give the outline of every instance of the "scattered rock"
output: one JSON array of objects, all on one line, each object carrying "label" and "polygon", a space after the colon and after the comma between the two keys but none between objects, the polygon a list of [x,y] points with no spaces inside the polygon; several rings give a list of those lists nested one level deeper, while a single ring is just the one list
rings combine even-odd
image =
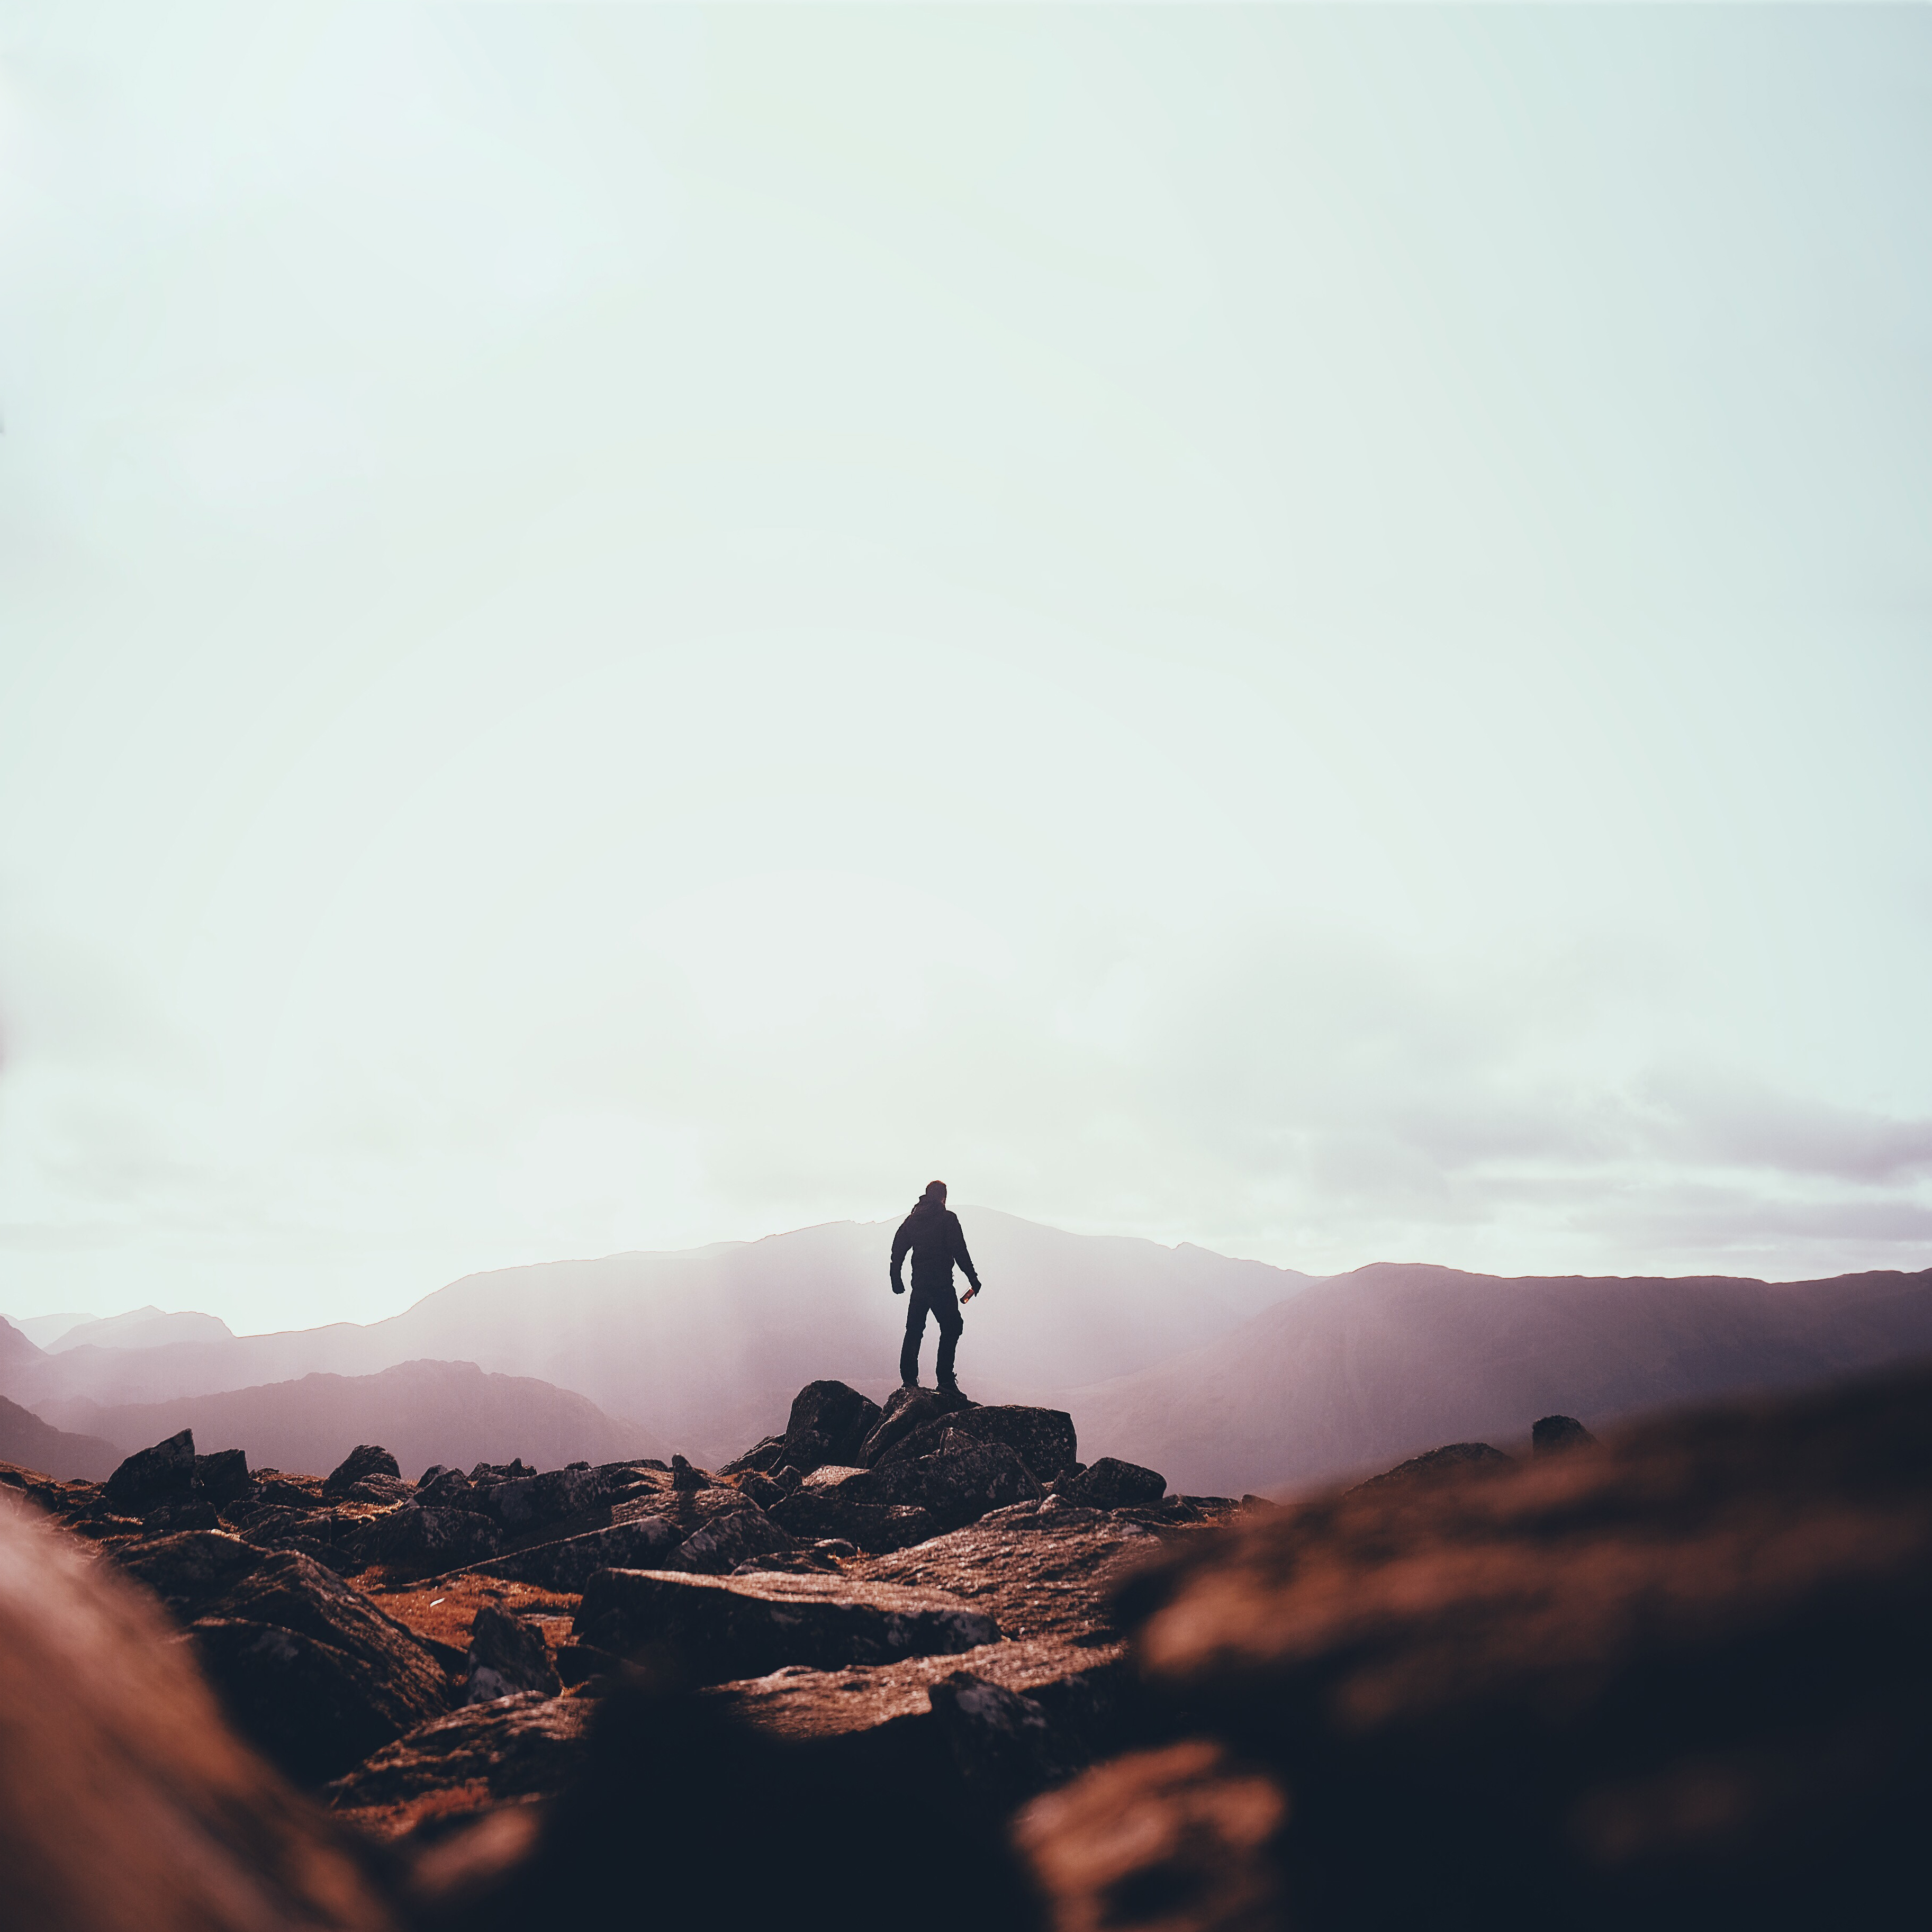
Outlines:
[{"label": "scattered rock", "polygon": [[497,1554],[502,1540],[496,1524],[488,1516],[469,1509],[411,1505],[371,1520],[358,1532],[352,1545],[356,1557],[364,1563],[380,1563],[406,1570],[436,1571],[469,1565]]},{"label": "scattered rock", "polygon": [[508,1532],[523,1532],[563,1522],[598,1508],[607,1502],[612,1482],[603,1470],[581,1466],[538,1474],[524,1474],[496,1482],[473,1481],[467,1506],[491,1516]]},{"label": "scattered rock", "polygon": [[784,1499],[771,1511],[775,1521],[794,1537],[814,1540],[838,1539],[872,1552],[898,1551],[939,1534],[941,1526],[926,1508],[858,1500],[843,1486],[814,1489],[807,1484]]},{"label": "scattered rock", "polygon": [[554,1796],[569,1784],[580,1766],[596,1706],[584,1700],[518,1693],[426,1721],[374,1754],[326,1787],[330,1808],[387,1836],[407,1829],[432,1808],[434,1816],[475,1810],[517,1798]]},{"label": "scattered rock", "polygon": [[694,1467],[682,1455],[674,1454],[670,1464],[671,1486],[674,1491],[682,1492],[694,1492],[709,1486],[709,1480],[704,1473]]},{"label": "scattered rock", "polygon": [[1484,1442],[1468,1442],[1449,1444],[1418,1456],[1355,1486],[1358,1490],[1372,1490],[1386,1486],[1404,1486],[1419,1482],[1427,1483],[1462,1475],[1475,1468],[1496,1473],[1515,1466],[1516,1459]]},{"label": "scattered rock", "polygon": [[518,1552],[482,1565],[489,1574],[564,1593],[580,1593],[592,1576],[605,1568],[656,1568],[671,1567],[685,1531],[662,1516],[651,1516]]},{"label": "scattered rock", "polygon": [[337,1775],[403,1732],[448,1706],[446,1673],[411,1634],[322,1565],[298,1553],[269,1552],[193,1622],[189,1631],[198,1658],[239,1729],[294,1778],[311,1783]]},{"label": "scattered rock", "polygon": [[884,1502],[914,1506],[926,1510],[944,1530],[960,1527],[994,1510],[1027,1499],[1037,1502],[1043,1493],[1040,1485],[1016,1452],[1003,1442],[966,1442],[946,1438],[943,1451],[907,1461],[882,1461],[868,1472],[872,1486],[868,1496]]},{"label": "scattered rock", "polygon": [[840,1382],[826,1379],[808,1384],[795,1397],[789,1414],[784,1441],[788,1447],[787,1461],[804,1472],[829,1462],[853,1463],[859,1460],[861,1446],[881,1418],[881,1408],[859,1391]]},{"label": "scattered rock", "polygon": [[977,1406],[938,1414],[884,1446],[872,1457],[872,1466],[881,1467],[934,1453],[946,1436],[976,1443],[1001,1442],[1013,1450],[1040,1484],[1050,1484],[1075,1464],[1077,1441],[1072,1418],[1064,1412],[1016,1405]]},{"label": "scattered rock", "polygon": [[238,1448],[196,1455],[194,1464],[194,1487],[218,1506],[227,1504],[250,1495],[253,1487],[244,1450]]},{"label": "scattered rock", "polygon": [[1244,1493],[1239,1501],[1239,1508],[1246,1514],[1271,1510],[1281,1506],[1269,1498],[1254,1493]]},{"label": "scattered rock", "polygon": [[592,1577],[584,1594],[573,1629],[578,1640],[612,1654],[628,1656],[647,1648],[672,1656],[692,1683],[714,1683],[764,1675],[788,1664],[822,1669],[886,1662],[904,1656],[963,1651],[998,1639],[999,1628],[992,1617],[944,1593],[812,1575],[757,1573],[745,1576],[713,1577],[658,1572],[608,1570]]},{"label": "scattered rock", "polygon": [[1057,1932],[1100,1932],[1102,1928],[1158,1928],[1172,1932],[1254,1932],[1304,1924],[1299,1898],[1292,1913],[1276,1847],[1292,1808],[1286,1795],[1267,1773],[1241,1765],[1216,1743],[1199,1738],[1125,1756],[1089,1772],[1070,1788],[1038,1798],[1014,1821],[1013,1840],[1029,1863]]},{"label": "scattered rock", "polygon": [[959,1409],[964,1405],[932,1390],[903,1384],[892,1393],[881,1412],[880,1418],[862,1442],[855,1461],[868,1467],[877,1463],[892,1446],[927,1424]]},{"label": "scattered rock", "polygon": [[1068,1505],[1102,1509],[1114,1509],[1160,1502],[1167,1489],[1165,1478],[1153,1470],[1112,1457],[1102,1457],[1078,1474],[1062,1480],[1054,1491]]},{"label": "scattered rock", "polygon": [[436,1466],[426,1474],[417,1485],[416,1501],[425,1508],[472,1508],[475,1487],[465,1472]]},{"label": "scattered rock", "polygon": [[728,1574],[759,1558],[788,1552],[794,1547],[792,1536],[747,1498],[737,1509],[713,1512],[698,1529],[687,1535],[676,1550],[674,1562],[677,1568],[716,1576]]},{"label": "scattered rock", "polygon": [[736,1477],[736,1485],[740,1492],[768,1513],[790,1492],[788,1486],[756,1469],[746,1469]]},{"label": "scattered rock", "polygon": [[1588,1455],[1557,1456],[1500,1470],[1484,1460],[1426,1484],[1376,1484],[1292,1507],[1129,1584],[1120,1600],[1150,1684],[1220,1746],[1264,1770],[1294,1807],[1282,1844],[1296,1924],[1316,1928],[1481,1917],[1488,1923],[1806,1927],[1882,1920],[1913,1882],[1932,1768],[1924,1743],[1932,1687],[1924,1618],[1932,1599],[1932,1372],[1922,1370],[1796,1397],[1684,1412],[1637,1425]]},{"label": "scattered rock", "polygon": [[1574,1449],[1598,1447],[1598,1439],[1576,1418],[1559,1414],[1544,1417],[1535,1422],[1532,1430],[1532,1457],[1540,1457]]},{"label": "scattered rock", "polygon": [[111,1507],[124,1514],[142,1514],[161,1500],[192,1490],[196,1461],[192,1430],[184,1430],[152,1447],[129,1456],[116,1468],[104,1486],[104,1498]]},{"label": "scattered rock", "polygon": [[33,1932],[158,1932],[158,1928],[206,1928],[206,1931],[397,1932],[403,1921],[362,1852],[236,1736],[152,1598],[48,1525],[34,1506],[12,1506],[13,1486],[0,1491],[0,1864],[4,1876],[4,1922]]},{"label": "scattered rock", "polygon": [[141,1531],[145,1538],[158,1538],[181,1532],[215,1528],[220,1524],[220,1514],[212,1502],[190,1493],[161,1503],[141,1519]]},{"label": "scattered rock", "polygon": [[548,1697],[560,1694],[562,1687],[540,1630],[534,1623],[487,1604],[478,1606],[472,1627],[465,1702],[472,1705],[516,1694],[533,1692]]},{"label": "scattered rock", "polygon": [[400,1468],[395,1458],[388,1450],[377,1445],[364,1444],[352,1449],[325,1480],[322,1493],[326,1496],[335,1497],[370,1477],[385,1476],[400,1480]]},{"label": "scattered rock", "polygon": [[219,1599],[263,1562],[263,1552],[232,1534],[202,1528],[123,1548],[115,1553],[118,1564],[156,1594],[176,1615],[189,1620]]}]

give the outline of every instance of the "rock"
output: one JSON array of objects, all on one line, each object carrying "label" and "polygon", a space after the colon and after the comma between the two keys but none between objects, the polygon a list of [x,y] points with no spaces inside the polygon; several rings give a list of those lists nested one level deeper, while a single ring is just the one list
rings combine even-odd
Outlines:
[{"label": "rock", "polygon": [[1498,1472],[1514,1466],[1516,1459],[1483,1442],[1450,1444],[1409,1460],[1356,1486],[1360,1490],[1433,1482],[1448,1478],[1460,1477],[1474,1468]]},{"label": "rock", "polygon": [[993,1618],[944,1593],[812,1575],[759,1573],[738,1577],[711,1577],[662,1572],[608,1570],[593,1576],[585,1589],[573,1628],[577,1639],[613,1654],[630,1655],[646,1647],[671,1654],[693,1683],[712,1683],[760,1676],[789,1664],[820,1669],[887,1662],[900,1657],[963,1651],[998,1640],[999,1629]]},{"label": "rock", "polygon": [[512,1694],[533,1692],[548,1697],[560,1694],[562,1688],[542,1634],[536,1624],[485,1603],[477,1609],[472,1628],[465,1703],[476,1704]]},{"label": "rock", "polygon": [[190,1493],[162,1502],[140,1520],[143,1537],[158,1538],[182,1532],[214,1529],[220,1524],[220,1514],[212,1502]]},{"label": "rock", "polygon": [[967,1600],[994,1616],[1008,1637],[1112,1638],[1113,1595],[1128,1570],[1168,1546],[1190,1541],[1196,1532],[1150,1526],[1103,1512],[1074,1509],[1050,1498],[1036,1510],[1006,1510],[898,1553],[866,1557],[847,1568],[852,1579],[936,1588]]},{"label": "rock", "polygon": [[473,1510],[411,1505],[368,1521],[356,1536],[352,1547],[359,1561],[392,1565],[402,1569],[431,1572],[466,1566],[497,1554],[502,1540],[497,1526],[490,1517]]},{"label": "rock", "polygon": [[961,1405],[932,1390],[904,1385],[892,1392],[882,1410],[880,1418],[862,1443],[855,1461],[868,1468],[877,1462],[896,1443],[932,1421],[956,1411]]},{"label": "rock", "polygon": [[674,1454],[670,1461],[671,1486],[674,1492],[694,1492],[709,1486],[708,1479],[704,1472],[696,1468],[682,1455]]},{"label": "rock", "polygon": [[426,1474],[418,1484],[416,1500],[423,1507],[436,1508],[466,1508],[473,1507],[476,1488],[467,1475],[460,1470],[438,1468]]},{"label": "rock", "polygon": [[886,1782],[916,1766],[943,1771],[947,1766],[982,1804],[1004,1813],[1021,1798],[1120,1746],[1132,1721],[1133,1685],[1121,1644],[1098,1649],[1056,1638],[988,1645],[968,1652],[915,1658],[887,1665],[821,1672],[789,1667],[757,1678],[726,1684],[702,1693],[766,1735],[796,1744],[837,1742],[848,1762]]},{"label": "rock", "polygon": [[467,1506],[490,1515],[508,1532],[521,1532],[560,1522],[599,1507],[607,1501],[611,1484],[605,1472],[586,1466],[519,1476],[496,1482],[474,1482]]},{"label": "rock", "polygon": [[1244,1494],[1239,1502],[1239,1508],[1246,1514],[1272,1510],[1281,1506],[1267,1497],[1251,1492]]},{"label": "rock", "polygon": [[790,1491],[769,1475],[754,1469],[746,1469],[736,1478],[736,1486],[741,1492],[769,1513]]},{"label": "rock", "polygon": [[201,1529],[124,1548],[116,1552],[115,1561],[184,1619],[190,1619],[220,1598],[264,1560],[262,1551],[236,1537],[217,1530]]},{"label": "rock", "polygon": [[34,1505],[15,1506],[11,1485],[0,1492],[0,1871],[4,1873],[4,1922],[27,1932],[160,1932],[160,1928],[206,1928],[206,1932],[395,1932],[403,1920],[367,1857],[235,1735],[153,1598],[51,1525]]},{"label": "rock", "polygon": [[476,1485],[492,1485],[523,1480],[535,1476],[538,1472],[518,1458],[507,1465],[493,1465],[482,1461],[474,1466],[470,1472],[470,1481]]},{"label": "rock", "polygon": [[351,1450],[326,1480],[322,1492],[325,1496],[334,1497],[370,1477],[386,1476],[400,1480],[400,1468],[394,1456],[386,1448],[364,1444]]},{"label": "rock", "polygon": [[750,1450],[722,1466],[720,1474],[736,1474],[743,1472],[774,1474],[784,1461],[785,1437],[782,1435],[765,1437]]},{"label": "rock", "polygon": [[857,1500],[842,1486],[814,1488],[807,1482],[776,1506],[771,1513],[776,1522],[793,1536],[808,1540],[844,1539],[860,1549],[878,1552],[901,1550],[938,1534],[941,1526],[926,1508]]},{"label": "rock", "polygon": [[244,1450],[238,1448],[196,1455],[194,1462],[194,1487],[218,1506],[248,1496],[253,1486]]},{"label": "rock", "polygon": [[1066,1503],[1076,1508],[1112,1509],[1160,1502],[1166,1492],[1166,1478],[1150,1469],[1112,1457],[1102,1457],[1077,1475],[1066,1478],[1057,1485],[1055,1492]]},{"label": "rock", "polygon": [[1013,1837],[1060,1932],[1159,1927],[1165,1932],[1254,1932],[1306,1924],[1302,1900],[1291,1912],[1276,1845],[1292,1810],[1288,1796],[1265,1772],[1240,1764],[1214,1742],[1197,1739],[1126,1756],[1089,1772],[1069,1788],[1036,1799],[1014,1821]]},{"label": "rock", "polygon": [[331,1809],[386,1836],[407,1828],[421,1816],[480,1810],[516,1798],[553,1796],[567,1787],[579,1769],[596,1706],[584,1700],[523,1692],[421,1724],[363,1761],[326,1787]]},{"label": "rock", "polygon": [[969,1443],[908,1461],[880,1462],[868,1472],[873,1484],[868,1497],[884,1502],[918,1507],[928,1511],[944,1530],[958,1528],[994,1509],[1025,1500],[1039,1501],[1042,1489],[1016,1452],[1001,1441]]},{"label": "rock", "polygon": [[418,1480],[418,1490],[427,1486],[440,1475],[446,1472],[449,1466],[437,1462],[429,1466]]},{"label": "rock", "polygon": [[932,1454],[946,1436],[978,1443],[1001,1442],[1014,1450],[1039,1483],[1049,1484],[1075,1464],[1077,1441],[1072,1418],[1064,1412],[1016,1405],[979,1406],[936,1415],[873,1454],[871,1466],[880,1466]]},{"label": "rock", "polygon": [[790,1551],[794,1540],[786,1531],[747,1498],[736,1509],[712,1513],[700,1528],[686,1536],[673,1559],[676,1568],[715,1575],[727,1574],[756,1558]]},{"label": "rock", "polygon": [[1150,1684],[1218,1746],[1264,1769],[1294,1806],[1282,1844],[1298,1924],[1384,1925],[1480,1917],[1486,1923],[1803,1927],[1881,1922],[1913,1880],[1932,1768],[1924,1743],[1932,1682],[1923,1620],[1932,1598],[1932,1372],[1922,1368],[1805,1395],[1685,1411],[1635,1425],[1593,1452],[1502,1468],[1480,1462],[1426,1484],[1374,1485],[1288,1507],[1128,1584],[1120,1600]]},{"label": "rock", "polygon": [[518,1552],[482,1565],[488,1574],[566,1594],[580,1593],[592,1576],[605,1568],[651,1568],[671,1567],[685,1531],[662,1516],[652,1516]]},{"label": "rock", "polygon": [[1550,1415],[1538,1419],[1532,1426],[1532,1457],[1559,1454],[1574,1449],[1598,1447],[1598,1440],[1577,1419],[1564,1415]]},{"label": "rock", "polygon": [[796,1446],[812,1438],[822,1450],[808,1461],[794,1452],[786,1459],[803,1472],[826,1462],[854,1463],[859,1460],[860,1448],[882,1416],[880,1406],[848,1384],[831,1379],[807,1384],[794,1399],[788,1420],[785,1441]]},{"label": "rock", "polygon": [[448,1706],[446,1673],[412,1635],[322,1566],[298,1553],[268,1552],[193,1622],[189,1634],[201,1664],[238,1728],[298,1781],[316,1782],[339,1774],[398,1735]]},{"label": "rock", "polygon": [[103,1487],[105,1501],[123,1514],[143,1514],[158,1501],[190,1490],[194,1478],[195,1455],[192,1430],[184,1430],[154,1446],[129,1456],[117,1467]]}]

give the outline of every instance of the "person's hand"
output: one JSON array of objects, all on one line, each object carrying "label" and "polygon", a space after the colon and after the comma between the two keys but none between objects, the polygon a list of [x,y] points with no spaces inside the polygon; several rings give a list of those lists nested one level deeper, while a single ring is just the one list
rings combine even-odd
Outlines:
[{"label": "person's hand", "polygon": [[969,1289],[962,1299],[962,1305],[972,1300],[981,1290],[976,1286]]},{"label": "person's hand", "polygon": [[903,1284],[895,1282],[892,1286],[892,1292],[896,1295],[903,1294],[906,1292]]}]

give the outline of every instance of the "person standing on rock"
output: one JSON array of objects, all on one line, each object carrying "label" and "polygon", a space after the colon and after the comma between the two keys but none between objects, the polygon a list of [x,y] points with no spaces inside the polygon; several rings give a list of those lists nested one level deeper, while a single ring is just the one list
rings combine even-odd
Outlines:
[{"label": "person standing on rock", "polygon": [[936,1366],[940,1390],[956,1396],[960,1394],[955,1376],[955,1353],[963,1324],[952,1276],[955,1262],[962,1268],[972,1286],[964,1299],[970,1302],[982,1286],[969,1254],[959,1220],[946,1206],[946,1185],[937,1180],[930,1184],[897,1232],[892,1244],[890,1270],[892,1292],[904,1293],[901,1270],[908,1252],[911,1256],[911,1294],[900,1362],[902,1383],[911,1388],[917,1386],[919,1355],[928,1311],[935,1316],[940,1334]]}]

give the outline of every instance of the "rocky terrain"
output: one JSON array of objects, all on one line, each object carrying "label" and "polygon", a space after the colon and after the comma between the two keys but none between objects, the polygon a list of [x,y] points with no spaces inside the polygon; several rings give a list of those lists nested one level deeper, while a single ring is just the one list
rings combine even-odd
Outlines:
[{"label": "rocky terrain", "polygon": [[520,1462],[403,1473],[386,1449],[364,1445],[325,1477],[262,1470],[178,1435],[125,1460],[104,1484],[0,1472],[0,1848],[36,1926],[520,1927],[651,1915],[733,1927],[917,1916],[928,1925],[1154,1928],[1731,1922],[1797,1924],[1870,1913],[1914,1875],[1918,1822],[1932,1788],[1932,1674],[1922,1638],[1932,1597],[1932,1371],[1665,1416],[1599,1440],[1568,1416],[1537,1418],[1519,1456],[1478,1441],[1444,1444],[1369,1481],[1276,1508],[1258,1499],[1173,1495],[1153,1470],[1105,1457],[1085,1465],[1066,1413],[900,1391],[884,1407],[830,1380],[800,1391],[783,1430],[713,1471],[674,1456],[537,1470]]}]

